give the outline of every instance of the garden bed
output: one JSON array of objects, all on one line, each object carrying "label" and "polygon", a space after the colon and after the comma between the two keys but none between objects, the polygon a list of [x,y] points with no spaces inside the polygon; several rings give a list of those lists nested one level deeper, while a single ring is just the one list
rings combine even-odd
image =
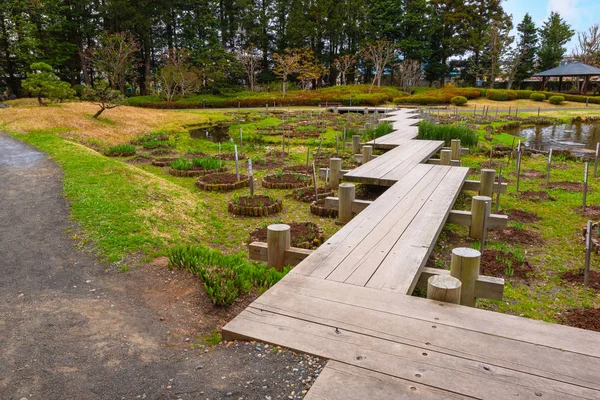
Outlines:
[{"label": "garden bed", "polygon": [[[304,187],[293,190],[288,196],[298,201],[306,203],[310,203],[315,201],[315,190],[313,185],[308,187]],[[333,196],[334,192],[328,188],[324,187],[318,187],[317,191],[318,193],[318,199],[323,199],[326,197]]]},{"label": "garden bed", "polygon": [[246,216],[266,216],[278,213],[282,210],[282,201],[278,199],[272,199],[271,197],[264,195],[256,195],[252,197],[248,196],[244,196],[231,200],[228,204],[228,211],[235,215]]},{"label": "garden bed", "polygon": [[511,252],[506,253],[498,250],[490,249],[486,249],[481,256],[480,275],[507,278],[515,278],[527,280],[530,274],[534,272],[534,268],[530,265],[528,261],[520,260]]},{"label": "garden bed", "polygon": [[[569,270],[564,272],[560,275],[562,279],[568,282],[573,285],[583,285],[584,279],[584,270],[582,268],[575,270]],[[589,279],[588,283],[590,288],[592,288],[596,290],[600,290],[600,272],[595,271],[590,268],[589,275]]]},{"label": "garden bed", "polygon": [[291,189],[310,185],[311,181],[310,176],[308,175],[293,173],[284,173],[280,174],[272,174],[264,176],[261,181],[264,188],[275,189]]},{"label": "garden bed", "polygon": [[547,192],[541,191],[527,191],[519,193],[519,197],[522,199],[538,203],[538,202],[549,201],[555,201],[554,197],[549,196]]},{"label": "garden bed", "polygon": [[331,209],[325,208],[325,199],[321,199],[317,201],[310,204],[310,212],[315,215],[322,217],[331,218],[337,218],[338,214],[338,209]]},{"label": "garden bed", "polygon": [[172,168],[169,168],[169,174],[179,177],[191,177],[202,176],[207,174],[218,173],[226,171],[226,167],[224,167],[212,170],[208,170],[198,167],[193,167],[187,170],[180,170]]},{"label": "garden bed", "polygon": [[248,186],[249,182],[249,177],[246,175],[240,175],[239,181],[237,178],[237,174],[233,173],[216,173],[212,174],[207,174],[197,179],[196,184],[200,189],[210,191],[229,191]]},{"label": "garden bed", "polygon": [[578,328],[600,332],[600,308],[583,308],[581,309],[571,309],[559,315],[560,321],[563,324]]},{"label": "garden bed", "polygon": [[[303,222],[301,223],[286,223],[290,226],[291,242],[291,246],[307,249],[316,249],[326,240],[322,228],[311,222]],[[256,229],[250,233],[250,242],[267,242],[267,227],[265,226]]]},{"label": "garden bed", "polygon": [[510,243],[525,245],[534,245],[543,243],[541,236],[537,232],[525,229],[518,229],[514,227],[509,227],[504,229],[491,231],[489,236],[495,240]]},{"label": "garden bed", "polygon": [[166,167],[170,165],[170,163],[175,161],[179,158],[175,157],[168,157],[166,158],[160,158],[152,160],[152,165],[160,167]]}]

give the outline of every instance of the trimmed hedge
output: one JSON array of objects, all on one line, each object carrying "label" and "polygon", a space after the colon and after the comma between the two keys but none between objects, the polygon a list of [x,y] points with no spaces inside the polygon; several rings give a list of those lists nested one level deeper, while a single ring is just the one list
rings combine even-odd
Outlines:
[{"label": "trimmed hedge", "polygon": [[512,90],[501,90],[489,89],[486,93],[486,97],[491,100],[496,101],[508,101],[515,100],[519,97],[518,96],[517,92]]},{"label": "trimmed hedge", "polygon": [[461,106],[466,104],[468,100],[466,97],[462,96],[456,96],[451,98],[451,104],[458,106]]},{"label": "trimmed hedge", "polygon": [[467,99],[475,99],[481,97],[481,90],[472,88],[443,88],[445,89],[423,92],[422,94],[413,96],[394,99],[395,103],[424,105],[439,104],[450,104],[453,97],[461,96]]},{"label": "trimmed hedge", "polygon": [[565,99],[563,96],[552,96],[548,99],[549,103],[550,103],[554,105],[559,105],[566,100]]},{"label": "trimmed hedge", "polygon": [[535,92],[537,93],[532,93],[529,98],[533,101],[540,102],[544,101],[546,98],[546,97],[543,93],[539,93]]}]

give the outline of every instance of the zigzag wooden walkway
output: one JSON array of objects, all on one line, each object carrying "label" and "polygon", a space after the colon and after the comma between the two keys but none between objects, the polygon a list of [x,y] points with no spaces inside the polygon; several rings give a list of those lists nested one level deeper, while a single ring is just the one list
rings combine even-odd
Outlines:
[{"label": "zigzag wooden walkway", "polygon": [[[387,175],[377,178],[394,180],[394,185],[297,266],[284,278],[223,328],[224,339],[255,339],[327,358],[329,362],[306,396],[309,400],[340,399],[600,399],[600,334],[582,330],[410,296],[420,276],[421,271],[466,177],[467,168],[419,164],[423,160],[406,156],[411,152],[389,151],[399,157],[404,157],[404,173],[392,179]],[[364,165],[374,165],[369,171],[391,167],[387,174],[400,168],[394,157],[384,155]],[[410,114],[400,112],[391,118],[401,119]]]}]

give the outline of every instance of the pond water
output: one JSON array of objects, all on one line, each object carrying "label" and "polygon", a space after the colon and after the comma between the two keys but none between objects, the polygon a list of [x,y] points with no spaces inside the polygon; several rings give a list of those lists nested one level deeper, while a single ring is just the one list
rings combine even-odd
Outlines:
[{"label": "pond water", "polygon": [[192,138],[199,139],[205,139],[217,143],[225,142],[230,140],[229,129],[229,124],[214,124],[208,125],[204,124],[206,125],[188,126],[191,139]]},{"label": "pond water", "polygon": [[589,153],[594,153],[596,148],[596,143],[600,142],[600,123],[570,123],[568,124],[549,126],[538,126],[514,129],[508,132],[519,136],[525,138],[524,144],[533,149],[546,151],[551,148],[558,149],[571,150],[572,152],[584,154]]}]

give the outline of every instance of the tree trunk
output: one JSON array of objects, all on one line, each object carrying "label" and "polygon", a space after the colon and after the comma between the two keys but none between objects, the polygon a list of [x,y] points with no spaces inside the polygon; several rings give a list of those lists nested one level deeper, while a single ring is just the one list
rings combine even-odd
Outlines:
[{"label": "tree trunk", "polygon": [[105,109],[106,108],[101,106],[100,110],[97,111],[93,116],[93,118],[97,119],[103,112]]},{"label": "tree trunk", "polygon": [[287,84],[285,77],[283,80],[282,90],[283,92],[283,97],[285,97],[286,93],[286,82]]}]

